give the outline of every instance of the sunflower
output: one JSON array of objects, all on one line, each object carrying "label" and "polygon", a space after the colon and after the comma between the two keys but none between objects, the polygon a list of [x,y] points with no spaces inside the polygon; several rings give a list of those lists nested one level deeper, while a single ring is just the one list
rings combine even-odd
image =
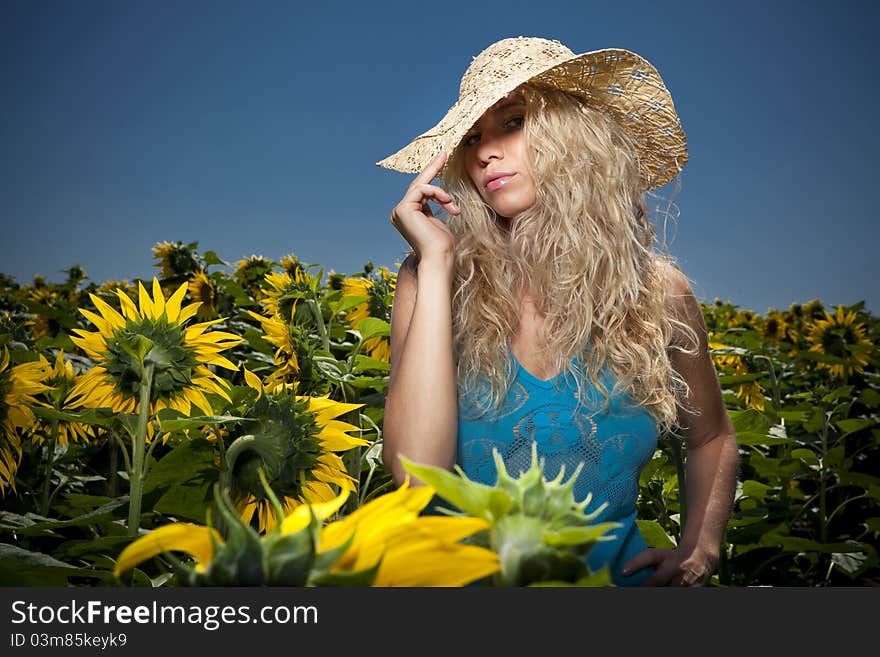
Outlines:
[{"label": "sunflower", "polygon": [[116,296],[119,289],[123,290],[123,292],[130,296],[134,296],[137,291],[134,285],[124,278],[121,282],[115,279],[109,279],[96,288],[96,294],[103,296]]},{"label": "sunflower", "polygon": [[757,316],[753,311],[747,310],[740,310],[729,320],[729,328],[739,327],[750,328],[754,328]]},{"label": "sunflower", "polygon": [[256,512],[261,531],[269,531],[275,526],[277,519],[259,477],[258,470],[263,468],[273,490],[281,500],[286,513],[305,503],[325,502],[337,496],[339,490],[355,491],[357,481],[348,474],[339,453],[368,444],[365,440],[347,434],[360,431],[358,427],[336,418],[360,407],[364,404],[346,404],[322,397],[295,396],[292,386],[280,384],[265,393],[256,375],[246,372],[246,382],[260,392],[258,399],[242,415],[253,421],[243,423],[239,433],[246,432],[248,439],[230,445],[227,454],[236,489],[239,493],[237,502],[243,518],[248,522]]},{"label": "sunflower", "polygon": [[835,364],[819,362],[818,367],[830,370],[831,376],[841,379],[852,374],[863,372],[863,367],[869,363],[868,349],[873,347],[872,342],[865,337],[865,326],[861,323],[856,323],[856,311],[845,312],[843,306],[837,306],[834,316],[824,311],[825,318],[815,321],[808,330],[808,337],[812,344],[809,351],[835,356],[844,360],[844,362]]},{"label": "sunflower", "polygon": [[786,319],[785,314],[775,310],[770,310],[767,314],[763,326],[763,333],[766,338],[775,341],[787,341],[795,344],[799,338],[794,328]]},{"label": "sunflower", "polygon": [[218,331],[206,332],[209,327],[224,320],[219,319],[184,327],[185,323],[197,313],[200,303],[193,303],[181,308],[181,302],[187,290],[187,283],[183,283],[166,301],[158,280],[153,278],[153,298],[139,282],[139,307],[121,290],[117,291],[122,310],[122,315],[96,295],[89,295],[100,315],[84,309],[79,311],[99,329],[96,333],[75,328],[73,342],[98,364],[79,378],[71,393],[71,401],[75,406],[108,407],[118,412],[133,413],[137,406],[143,366],[133,352],[146,341],[150,348],[143,358],[155,364],[150,401],[152,415],[162,408],[172,408],[189,415],[194,405],[208,416],[214,412],[204,393],[213,393],[229,401],[229,384],[207,367],[211,365],[235,371],[237,366],[221,355],[222,351],[240,343],[243,338],[226,332]]},{"label": "sunflower", "polygon": [[216,313],[214,306],[215,294],[215,290],[213,285],[203,270],[198,270],[188,283],[188,291],[191,298],[195,301],[200,303],[197,313],[197,318],[202,321],[210,320]]},{"label": "sunflower", "polygon": [[292,383],[299,373],[299,360],[297,355],[298,329],[292,322],[286,322],[276,315],[268,317],[256,313],[252,311],[247,311],[251,316],[259,321],[264,331],[266,340],[277,347],[274,357],[274,361],[277,368],[267,381],[268,386],[277,383]]},{"label": "sunflower", "polygon": [[[58,410],[66,410],[70,393],[76,384],[77,374],[71,362],[65,360],[64,351],[60,350],[45,382],[51,389],[47,392],[51,405]],[[87,442],[94,434],[92,427],[78,422],[59,422],[57,426],[57,445],[64,446],[77,441]],[[33,433],[34,442],[41,445],[45,438],[51,435],[50,430],[43,421],[44,431]]]},{"label": "sunflower", "polygon": [[34,396],[51,389],[45,382],[52,372],[45,358],[9,367],[10,359],[8,350],[4,346],[0,364],[0,439],[0,494],[5,494],[6,484],[15,491],[15,476],[21,456],[21,445],[18,430],[29,430],[35,425],[35,415],[29,406],[41,403]]},{"label": "sunflower", "polygon": [[411,488],[405,483],[398,490],[379,496],[344,518],[320,526],[340,510],[349,495],[347,489],[327,502],[300,506],[286,515],[277,531],[252,542],[248,551],[241,551],[242,528],[236,528],[236,536],[227,543],[212,528],[186,523],[176,523],[157,528],[126,547],[120,555],[113,572],[116,577],[144,561],[162,553],[185,552],[196,559],[193,568],[180,564],[181,583],[201,586],[211,584],[300,586],[304,585],[395,586],[463,586],[498,572],[500,568],[499,555],[488,549],[460,541],[489,527],[483,518],[426,516],[419,515],[435,493],[430,487]]},{"label": "sunflower", "polygon": [[[354,330],[358,330],[360,322],[369,317],[375,317],[386,321],[390,321],[389,301],[392,297],[396,281],[386,268],[381,268],[376,272],[380,275],[378,280],[360,277],[346,278],[343,283],[343,296],[354,297],[366,297],[367,301],[356,305],[348,310],[347,318]],[[370,357],[386,362],[390,361],[390,344],[387,338],[383,336],[375,336],[364,341],[362,348]]]},{"label": "sunflower", "polygon": [[[765,400],[763,388],[757,379],[740,383],[736,392],[736,396],[744,401],[747,408],[753,408],[763,411],[765,407]],[[712,359],[720,369],[731,371],[732,375],[744,375],[750,373],[748,365],[740,355],[733,353],[712,353]],[[711,350],[730,350],[731,346],[711,340],[708,345]]]},{"label": "sunflower", "polygon": [[33,314],[24,323],[33,339],[37,340],[43,337],[47,337],[52,338],[56,336],[61,329],[60,324],[55,320],[49,318],[42,314]]},{"label": "sunflower", "polygon": [[295,255],[290,254],[281,258],[281,265],[283,270],[290,275],[295,277],[298,275],[304,275],[309,276],[306,272],[306,268],[298,259]]},{"label": "sunflower", "polygon": [[[376,498],[344,518],[326,525],[321,532],[320,547],[322,551],[338,548],[351,538],[351,543],[342,556],[331,568],[330,573],[358,572],[379,566],[372,586],[461,586],[488,576],[500,570],[498,555],[488,549],[474,545],[463,545],[459,541],[489,527],[489,523],[481,518],[465,517],[421,516],[422,511],[434,496],[435,490],[429,486],[409,487],[408,480],[399,489]],[[303,525],[305,513],[301,511],[286,520],[281,532],[290,532]]]},{"label": "sunflower", "polygon": [[232,276],[241,284],[241,286],[251,294],[253,298],[259,300],[264,294],[262,287],[266,275],[272,271],[275,263],[261,256],[253,255],[236,262],[237,269]]},{"label": "sunflower", "polygon": [[296,308],[297,301],[307,295],[311,294],[314,290],[312,286],[314,282],[311,276],[303,270],[297,269],[293,275],[286,272],[277,273],[273,272],[266,274],[265,281],[268,285],[268,289],[264,289],[264,295],[261,302],[270,315],[293,321]]},{"label": "sunflower", "polygon": [[201,269],[194,254],[196,243],[184,245],[180,242],[171,243],[164,241],[155,245],[152,249],[156,261],[155,266],[160,267],[162,278],[170,278],[178,276],[187,276]]},{"label": "sunflower", "polygon": [[814,299],[802,305],[802,310],[803,318],[808,321],[823,319],[827,314],[823,304],[819,299]]},{"label": "sunflower", "polygon": [[43,287],[27,289],[28,306],[34,312],[24,323],[33,339],[38,339],[42,337],[55,337],[62,328],[58,320],[51,316],[62,302],[62,297],[57,291]]}]

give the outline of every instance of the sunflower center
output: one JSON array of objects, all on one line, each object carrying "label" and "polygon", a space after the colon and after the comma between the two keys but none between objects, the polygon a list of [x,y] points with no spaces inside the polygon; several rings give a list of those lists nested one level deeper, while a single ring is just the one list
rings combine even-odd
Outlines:
[{"label": "sunflower center", "polygon": [[254,437],[253,447],[239,456],[234,467],[233,474],[237,485],[243,492],[251,494],[259,501],[266,499],[267,495],[260,481],[258,473],[259,467],[264,470],[275,494],[281,499],[287,497],[303,501],[304,485],[315,479],[313,472],[318,465],[323,451],[318,434],[320,430],[313,415],[307,411],[308,403],[286,394],[266,394],[251,407],[245,415],[258,421],[245,424],[244,430],[251,432]]},{"label": "sunflower center", "polygon": [[142,366],[133,347],[140,338],[146,338],[153,344],[145,358],[154,365],[151,401],[172,396],[192,383],[193,370],[199,365],[192,347],[187,346],[181,327],[175,323],[169,324],[164,317],[157,319],[142,318],[127,321],[125,328],[119,331],[111,338],[107,339],[106,368],[118,391],[124,395],[137,395],[142,379]]},{"label": "sunflower center", "polygon": [[823,332],[821,342],[823,348],[825,353],[843,358],[849,357],[849,353],[846,348],[846,344],[853,344],[858,341],[851,326],[837,326]]}]

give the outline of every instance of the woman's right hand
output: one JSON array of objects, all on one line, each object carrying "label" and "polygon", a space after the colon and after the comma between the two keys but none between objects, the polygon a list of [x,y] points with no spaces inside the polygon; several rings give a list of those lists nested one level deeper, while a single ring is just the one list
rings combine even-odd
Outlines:
[{"label": "woman's right hand", "polygon": [[391,212],[390,221],[412,247],[420,261],[428,260],[436,256],[448,257],[454,252],[454,238],[448,227],[434,216],[428,201],[433,200],[451,214],[459,215],[460,211],[451,196],[444,189],[430,183],[441,171],[447,158],[447,153],[441,152],[431,160],[410,185],[402,199]]}]

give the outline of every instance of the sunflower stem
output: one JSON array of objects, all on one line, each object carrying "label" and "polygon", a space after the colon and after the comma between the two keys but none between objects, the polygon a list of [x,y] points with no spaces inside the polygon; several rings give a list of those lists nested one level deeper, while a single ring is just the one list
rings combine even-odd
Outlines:
[{"label": "sunflower stem", "polygon": [[225,452],[225,461],[228,472],[231,473],[235,463],[241,452],[247,449],[251,443],[256,442],[256,437],[251,434],[238,437],[229,447]]},{"label": "sunflower stem", "polygon": [[42,494],[40,509],[41,515],[47,516],[49,510],[51,481],[55,458],[55,450],[57,441],[58,429],[58,421],[56,418],[52,423],[51,437],[49,441],[46,471]]},{"label": "sunflower stem", "polygon": [[123,456],[126,472],[132,472],[132,466],[127,447],[120,437],[118,433],[111,431],[112,440],[117,445]]},{"label": "sunflower stem", "polygon": [[328,331],[325,325],[319,303],[316,296],[312,296],[307,302],[318,327],[322,342],[323,350],[330,353],[330,344]]},{"label": "sunflower stem", "polygon": [[117,496],[118,480],[117,474],[118,464],[118,453],[116,441],[112,437],[108,440],[109,460],[109,467],[107,487],[109,497],[114,498]]},{"label": "sunflower stem", "polygon": [[687,486],[686,477],[685,460],[683,455],[681,442],[678,436],[673,436],[671,442],[672,450],[674,457],[677,475],[679,492],[679,498],[680,520],[679,526],[682,532],[687,520]]},{"label": "sunflower stem", "polygon": [[261,483],[275,513],[276,519],[276,527],[280,526],[285,516],[283,507],[268,481],[263,467],[258,467],[257,472]]},{"label": "sunflower stem", "polygon": [[144,479],[145,453],[147,428],[149,418],[151,391],[154,368],[154,363],[150,362],[144,364],[140,390],[138,425],[132,451],[131,469],[129,473],[130,483],[130,499],[128,523],[128,535],[133,538],[138,534],[141,516],[141,508]]}]

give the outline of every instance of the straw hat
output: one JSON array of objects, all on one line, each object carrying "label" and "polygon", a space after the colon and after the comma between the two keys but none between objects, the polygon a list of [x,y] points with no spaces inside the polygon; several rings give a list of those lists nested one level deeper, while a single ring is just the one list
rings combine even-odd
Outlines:
[{"label": "straw hat", "polygon": [[620,49],[604,49],[577,55],[559,42],[538,38],[517,37],[504,39],[491,45],[474,58],[461,80],[459,98],[438,124],[392,155],[377,163],[381,167],[409,173],[420,172],[440,150],[451,152],[486,110],[523,83],[530,81],[548,84],[580,96],[591,106],[614,116],[635,138],[639,151],[642,186],[647,191],[667,184],[681,171],[688,159],[686,139],[670,95],[655,67],[636,53]]}]

